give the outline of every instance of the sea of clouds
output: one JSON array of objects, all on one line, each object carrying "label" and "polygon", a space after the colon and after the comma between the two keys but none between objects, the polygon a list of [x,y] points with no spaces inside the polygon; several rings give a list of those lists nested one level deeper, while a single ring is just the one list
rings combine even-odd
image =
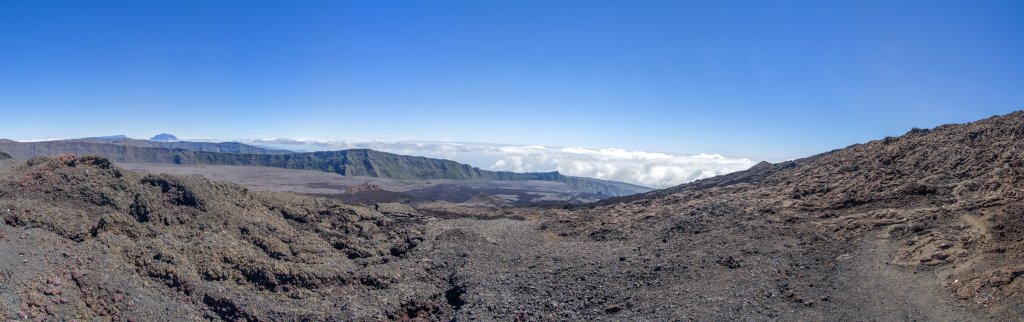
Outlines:
[{"label": "sea of clouds", "polygon": [[240,141],[248,144],[299,151],[314,151],[364,148],[393,153],[447,159],[469,164],[486,170],[524,172],[535,172],[558,171],[565,175],[587,177],[631,183],[656,188],[663,188],[714,176],[747,169],[756,163],[749,158],[728,158],[718,154],[701,153],[692,155],[579,147],[556,147],[532,145],[510,145],[475,143],[408,141],[368,141],[362,142],[301,139],[252,139]]}]

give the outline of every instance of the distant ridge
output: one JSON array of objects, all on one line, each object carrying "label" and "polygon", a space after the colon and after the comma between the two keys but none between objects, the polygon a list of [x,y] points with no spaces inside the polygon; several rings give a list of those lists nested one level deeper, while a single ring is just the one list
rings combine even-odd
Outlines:
[{"label": "distant ridge", "polygon": [[122,135],[118,136],[98,137],[45,142],[75,142],[106,143],[125,146],[166,148],[173,149],[180,149],[196,151],[232,153],[255,154],[284,154],[293,153],[293,151],[266,148],[235,142],[202,142],[172,141],[166,142],[160,141],[132,139]]},{"label": "distant ridge", "polygon": [[[628,195],[649,191],[650,188],[619,182],[587,178],[566,176],[557,172],[519,173],[503,171],[488,171],[449,160],[395,154],[365,149],[358,149],[301,153],[285,153],[234,143],[160,142],[133,140],[110,142],[94,139],[30,142],[0,141],[0,150],[7,151],[14,157],[23,159],[67,153],[83,155],[90,154],[101,156],[114,162],[133,163],[198,164],[259,166],[332,172],[347,176],[360,176],[410,180],[434,180],[439,179],[495,181],[514,181],[531,180],[563,182],[584,192],[611,197]],[[236,150],[256,152],[231,152]]]}]

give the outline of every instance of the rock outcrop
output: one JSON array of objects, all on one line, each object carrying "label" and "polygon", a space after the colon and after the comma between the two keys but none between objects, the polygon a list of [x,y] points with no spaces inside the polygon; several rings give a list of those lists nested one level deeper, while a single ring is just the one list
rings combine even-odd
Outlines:
[{"label": "rock outcrop", "polygon": [[[436,276],[426,271],[433,265],[394,267],[395,263],[422,238],[422,232],[371,209],[293,195],[257,193],[233,184],[211,182],[199,177],[176,177],[127,173],[100,157],[67,155],[56,158],[38,158],[3,171],[4,180],[0,181],[0,241],[0,282],[0,293],[8,300],[0,301],[0,316],[22,319],[50,316],[62,319],[165,320],[171,315],[180,320],[243,320],[292,319],[325,320],[352,316],[381,317],[396,314],[410,298],[443,298],[446,275]],[[412,289],[389,287],[397,283]]]}]

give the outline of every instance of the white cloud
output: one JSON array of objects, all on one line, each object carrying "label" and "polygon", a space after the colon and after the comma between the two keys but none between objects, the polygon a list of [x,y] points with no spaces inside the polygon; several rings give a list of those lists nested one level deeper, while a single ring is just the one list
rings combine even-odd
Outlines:
[{"label": "white cloud", "polygon": [[718,154],[701,153],[693,155],[675,154],[615,149],[597,149],[582,147],[552,147],[533,145],[507,145],[472,143],[409,141],[368,141],[362,142],[304,139],[259,139],[242,141],[250,144],[305,151],[365,148],[394,153],[448,159],[495,171],[533,172],[558,171],[566,175],[587,177],[631,183],[658,188],[663,188],[745,169],[756,163],[748,158],[728,158]]},{"label": "white cloud", "polygon": [[746,169],[755,164],[752,160],[744,158],[731,159],[715,154],[684,155],[638,151],[629,151],[621,149],[593,149],[580,147],[554,148],[545,148],[539,149],[534,148],[523,150],[503,149],[507,154],[488,168],[495,170],[524,171],[540,168],[552,168],[566,175],[580,176],[634,183],[654,187],[666,187],[727,173]]},{"label": "white cloud", "polygon": [[18,142],[38,142],[53,141],[66,140],[63,138],[45,138],[43,139],[32,139],[22,140],[18,140]]}]

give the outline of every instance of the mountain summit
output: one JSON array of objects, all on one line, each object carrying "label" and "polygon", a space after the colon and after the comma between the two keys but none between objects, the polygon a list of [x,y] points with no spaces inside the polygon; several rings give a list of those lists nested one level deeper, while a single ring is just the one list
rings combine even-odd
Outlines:
[{"label": "mountain summit", "polygon": [[180,140],[175,136],[170,134],[164,133],[162,133],[155,136],[150,139],[151,141],[164,142],[175,142]]}]

